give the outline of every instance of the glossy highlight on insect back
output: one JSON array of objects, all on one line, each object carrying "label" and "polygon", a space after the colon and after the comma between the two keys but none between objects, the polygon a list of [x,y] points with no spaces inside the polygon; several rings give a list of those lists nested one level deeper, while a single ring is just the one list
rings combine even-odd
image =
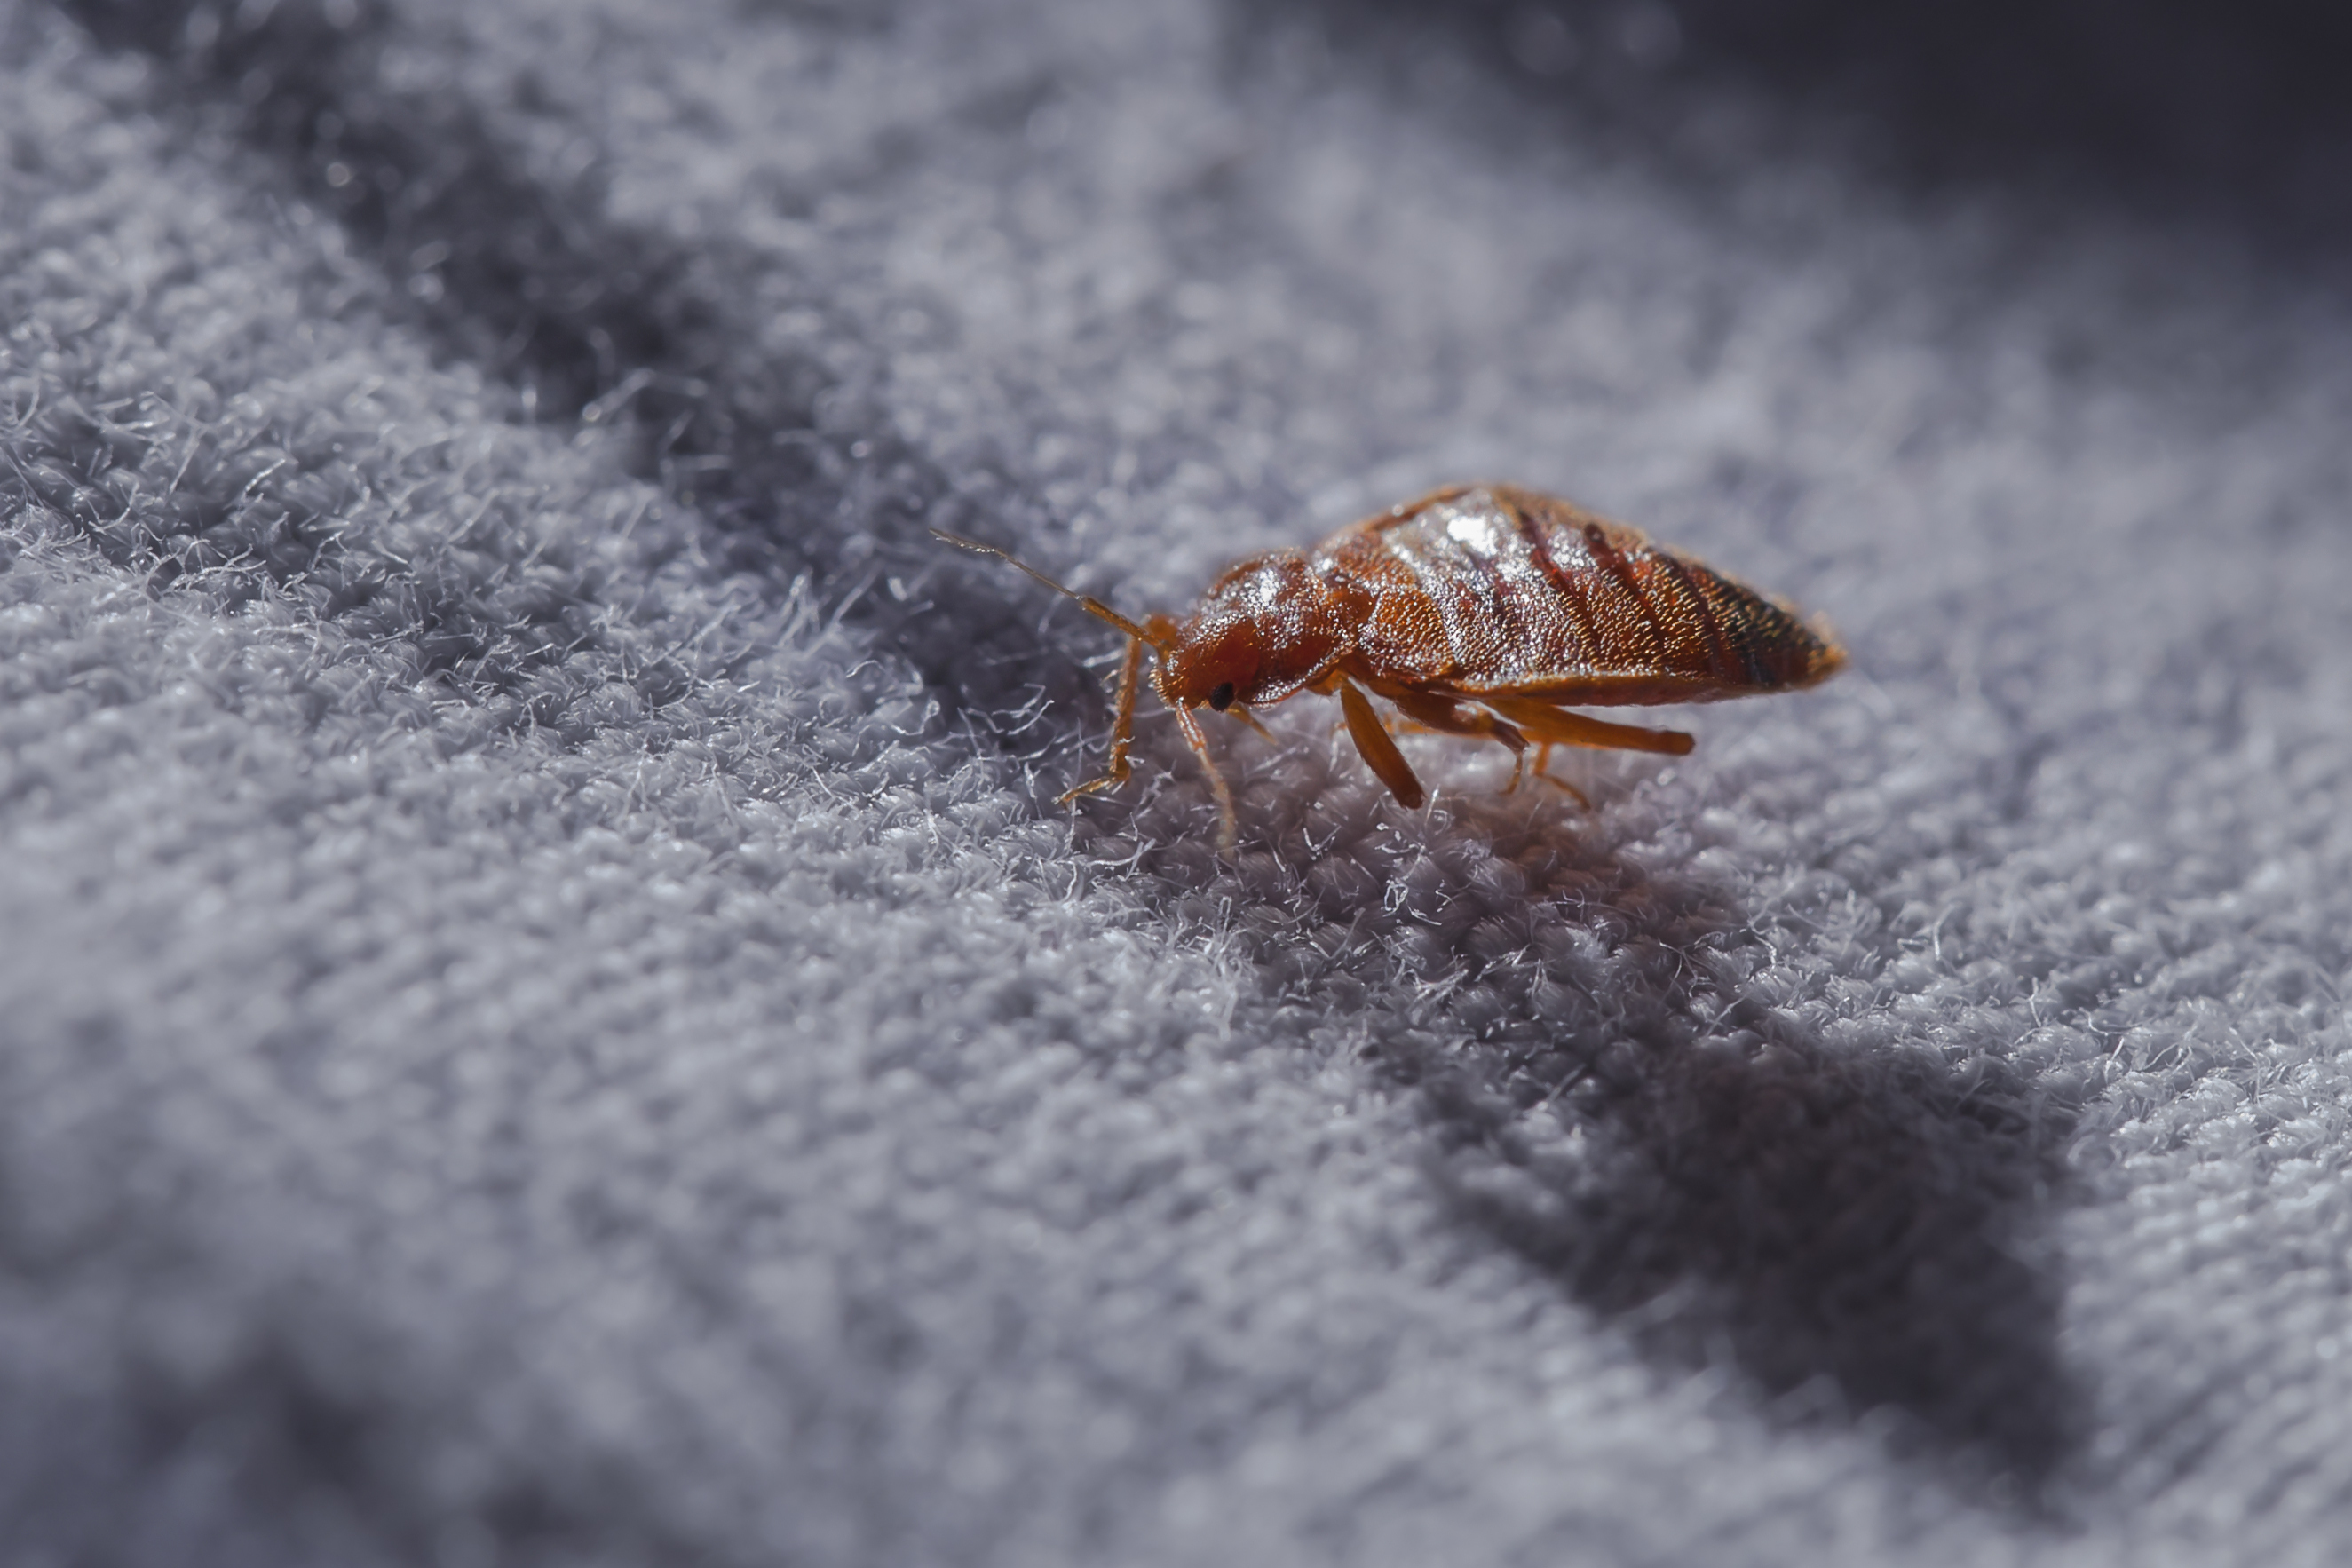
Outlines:
[{"label": "glossy highlight on insect back", "polygon": [[1690,735],[1608,722],[1567,710],[1575,707],[1698,702],[1809,687],[1842,668],[1846,658],[1827,627],[1694,560],[1553,496],[1494,484],[1444,489],[1340,530],[1314,549],[1269,551],[1227,568],[1182,622],[1157,614],[1139,623],[1063,586],[1001,550],[940,531],[941,540],[1003,559],[1129,635],[1105,773],[1065,794],[1064,802],[1125,782],[1142,652],[1157,654],[1150,680],[1206,768],[1220,810],[1220,847],[1230,850],[1238,836],[1234,801],[1192,711],[1204,706],[1255,724],[1250,711],[1306,689],[1337,697],[1357,751],[1402,805],[1417,808],[1426,795],[1367,694],[1385,700],[1413,727],[1494,741],[1516,754],[1515,788],[1533,745],[1540,774],[1555,744],[1685,753]]}]

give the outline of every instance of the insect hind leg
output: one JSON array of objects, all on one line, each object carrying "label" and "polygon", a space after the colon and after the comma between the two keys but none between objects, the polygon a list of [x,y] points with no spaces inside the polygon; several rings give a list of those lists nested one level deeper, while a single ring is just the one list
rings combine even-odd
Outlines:
[{"label": "insect hind leg", "polygon": [[[1549,742],[1538,742],[1536,749],[1536,760],[1531,771],[1534,776],[1570,796],[1584,808],[1590,811],[1592,804],[1589,796],[1579,788],[1549,773],[1548,770],[1550,756],[1556,743]],[[1518,786],[1525,765],[1525,756],[1522,752],[1515,768],[1512,781],[1505,793],[1513,793]]]},{"label": "insect hind leg", "polygon": [[1670,755],[1687,755],[1695,742],[1687,732],[1647,729],[1600,721],[1565,710],[1542,699],[1497,695],[1481,699],[1540,743],[1580,746],[1600,749],[1625,749]]}]

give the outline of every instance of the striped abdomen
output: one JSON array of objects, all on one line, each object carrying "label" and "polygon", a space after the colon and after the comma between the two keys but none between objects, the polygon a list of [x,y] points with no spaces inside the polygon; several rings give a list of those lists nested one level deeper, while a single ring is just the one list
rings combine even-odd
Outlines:
[{"label": "striped abdomen", "polygon": [[1570,704],[1686,702],[1784,689],[1820,681],[1843,664],[1843,652],[1781,605],[1690,559],[1662,549],[1634,531],[1538,492],[1497,485],[1442,490],[1396,513],[1368,520],[1327,539],[1311,558],[1315,574],[1373,600],[1350,663],[1364,679],[1445,693],[1540,695]]}]

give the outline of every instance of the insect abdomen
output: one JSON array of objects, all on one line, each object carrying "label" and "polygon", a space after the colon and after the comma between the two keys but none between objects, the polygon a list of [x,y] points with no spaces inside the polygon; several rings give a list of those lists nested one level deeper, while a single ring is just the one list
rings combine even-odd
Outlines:
[{"label": "insect abdomen", "polygon": [[1698,563],[1657,547],[1636,531],[1537,492],[1503,486],[1444,490],[1336,535],[1316,554],[1316,566],[1370,589],[1376,602],[1358,642],[1365,667],[1434,690],[1556,694],[1559,700],[1593,704],[1690,701],[1810,685],[1839,668],[1843,655],[1783,607]]}]

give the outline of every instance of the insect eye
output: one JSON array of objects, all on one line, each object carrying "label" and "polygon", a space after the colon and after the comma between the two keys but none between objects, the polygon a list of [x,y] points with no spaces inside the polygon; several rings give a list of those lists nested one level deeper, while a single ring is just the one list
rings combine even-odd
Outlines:
[{"label": "insect eye", "polygon": [[1236,697],[1236,689],[1234,682],[1226,681],[1217,685],[1209,695],[1208,701],[1213,710],[1222,712],[1231,706]]}]

